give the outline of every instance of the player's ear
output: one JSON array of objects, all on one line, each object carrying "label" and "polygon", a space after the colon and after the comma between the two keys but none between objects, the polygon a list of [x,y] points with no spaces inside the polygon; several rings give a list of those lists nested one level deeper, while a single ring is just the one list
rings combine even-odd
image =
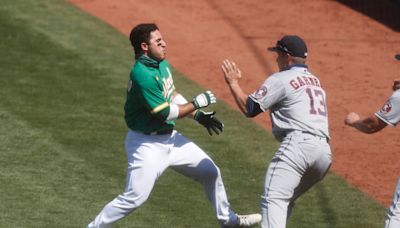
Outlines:
[{"label": "player's ear", "polygon": [[287,61],[289,65],[296,63],[295,57],[291,56],[290,54],[286,53],[287,57]]},{"label": "player's ear", "polygon": [[141,48],[143,52],[147,52],[149,48],[149,46],[146,42],[142,42],[141,44]]}]

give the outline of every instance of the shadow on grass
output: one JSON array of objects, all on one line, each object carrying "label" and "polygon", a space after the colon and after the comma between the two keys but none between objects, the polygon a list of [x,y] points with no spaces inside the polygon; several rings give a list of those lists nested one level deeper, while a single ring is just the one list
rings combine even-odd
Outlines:
[{"label": "shadow on grass", "polygon": [[397,32],[400,32],[400,0],[337,0],[338,2],[343,4],[381,23],[392,29]]},{"label": "shadow on grass", "polygon": [[332,228],[336,227],[337,223],[337,219],[335,215],[335,211],[334,211],[329,203],[329,199],[327,191],[325,188],[326,187],[322,184],[319,184],[315,186],[316,194],[317,194],[318,204],[319,209],[322,211],[322,215],[324,216],[323,220],[325,221],[329,221],[329,225],[326,227]]}]

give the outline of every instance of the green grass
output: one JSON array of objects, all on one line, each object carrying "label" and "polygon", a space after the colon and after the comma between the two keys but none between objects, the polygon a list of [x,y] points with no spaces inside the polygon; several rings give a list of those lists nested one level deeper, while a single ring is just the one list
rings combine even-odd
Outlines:
[{"label": "green grass", "polygon": [[[61,0],[26,1],[22,0],[3,0],[0,9],[0,212],[0,227],[84,227],[101,209],[104,205],[124,189],[126,159],[123,145],[126,129],[123,119],[123,108],[126,82],[133,58],[127,38],[109,26],[80,11]],[[225,132],[217,137],[209,137],[205,129],[188,119],[180,121],[177,128],[211,155],[221,169],[232,207],[240,213],[256,212],[258,208],[266,167],[278,144],[269,133],[224,104],[220,103],[213,107],[225,124]],[[299,199],[288,227],[346,228],[351,227],[382,227],[386,209],[335,175],[330,173],[325,180]],[[202,228],[217,227],[211,208],[204,195],[200,185],[169,170],[158,181],[150,198],[142,207],[118,223],[115,227],[197,227]],[[178,91],[190,97],[204,90],[177,73],[175,79]]]}]

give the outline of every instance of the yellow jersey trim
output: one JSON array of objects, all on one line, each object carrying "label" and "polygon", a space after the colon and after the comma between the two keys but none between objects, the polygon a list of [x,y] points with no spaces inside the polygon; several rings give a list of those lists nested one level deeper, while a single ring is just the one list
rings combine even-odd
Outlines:
[{"label": "yellow jersey trim", "polygon": [[153,114],[157,113],[170,105],[168,104],[170,103],[166,102],[154,108],[151,112]]}]

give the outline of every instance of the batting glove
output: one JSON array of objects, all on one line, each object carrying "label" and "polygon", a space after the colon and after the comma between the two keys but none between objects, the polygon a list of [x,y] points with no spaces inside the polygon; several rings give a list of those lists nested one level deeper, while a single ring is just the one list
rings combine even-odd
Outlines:
[{"label": "batting glove", "polygon": [[216,103],[216,98],[214,94],[210,91],[207,91],[200,94],[193,98],[193,102],[192,102],[195,108],[195,109],[204,108],[202,107],[207,107],[208,105]]},{"label": "batting glove", "polygon": [[211,134],[212,136],[213,132],[217,134],[218,136],[222,131],[223,133],[224,124],[219,120],[215,117],[215,111],[211,112],[205,112],[201,110],[199,110],[195,113],[194,118],[195,120],[206,128],[210,136]]}]

